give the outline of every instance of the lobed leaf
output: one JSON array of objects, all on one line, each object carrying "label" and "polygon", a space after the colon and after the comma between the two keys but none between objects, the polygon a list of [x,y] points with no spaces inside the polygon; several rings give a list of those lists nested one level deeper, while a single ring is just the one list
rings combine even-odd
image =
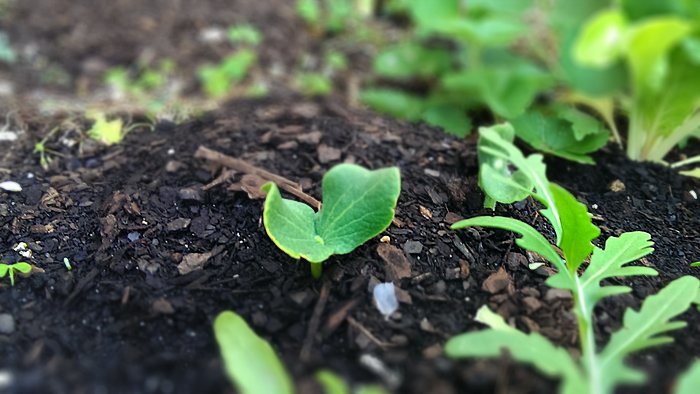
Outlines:
[{"label": "lobed leaf", "polygon": [[312,263],[320,263],[333,254],[346,254],[386,229],[394,218],[394,211],[400,192],[400,174],[398,168],[394,167],[371,171],[352,164],[341,164],[334,167],[324,176],[322,185],[324,201],[321,210],[316,214],[308,205],[282,198],[276,185],[269,183],[262,187],[267,193],[263,215],[263,221],[268,235],[279,248],[294,258],[302,257]]},{"label": "lobed leaf", "polygon": [[231,311],[225,311],[218,315],[214,322],[214,333],[220,349],[228,376],[242,394],[266,394],[270,393],[289,394],[294,393],[294,386],[284,366],[268,342],[256,335],[243,318]]},{"label": "lobed leaf", "polygon": [[[511,357],[517,361],[531,365],[548,377],[558,378],[562,379],[563,393],[576,393],[585,392],[586,383],[580,368],[565,349],[555,346],[546,338],[537,333],[526,334],[507,325],[503,319],[491,312],[489,318],[492,328],[487,330],[462,334],[449,339],[445,346],[445,353],[449,356],[455,358],[492,358],[501,356],[503,351],[508,351]],[[484,306],[479,310],[477,316],[482,315],[488,307]]]},{"label": "lobed leaf", "polygon": [[639,311],[629,309],[624,313],[623,328],[612,335],[610,340],[600,355],[599,362],[595,365],[597,374],[601,377],[600,385],[603,392],[610,392],[616,385],[624,383],[642,383],[645,379],[641,372],[625,365],[624,360],[629,354],[643,350],[650,347],[673,342],[672,338],[662,334],[685,327],[686,323],[681,321],[672,321],[672,319],[685,312],[690,306],[697,293],[700,286],[700,280],[690,276],[684,276],[673,281],[655,295],[650,296],[645,299]]}]

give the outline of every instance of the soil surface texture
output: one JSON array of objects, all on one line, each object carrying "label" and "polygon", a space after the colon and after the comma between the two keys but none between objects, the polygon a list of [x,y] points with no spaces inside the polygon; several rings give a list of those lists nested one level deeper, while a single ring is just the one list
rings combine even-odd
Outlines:
[{"label": "soil surface texture", "polygon": [[[453,361],[442,356],[442,345],[452,335],[482,327],[473,320],[475,311],[485,303],[523,330],[538,332],[575,352],[578,343],[570,296],[545,286],[548,269],[528,270],[532,257],[515,245],[512,233],[480,229],[452,231],[448,226],[461,218],[490,213],[482,208],[483,196],[478,187],[475,139],[456,140],[432,128],[393,121],[331,101],[306,101],[293,96],[273,99],[233,102],[216,112],[181,125],[160,122],[152,132],[138,129],[129,134],[122,144],[105,148],[83,140],[66,125],[46,145],[59,153],[45,171],[32,151],[34,142],[59,120],[43,120],[16,142],[1,142],[0,180],[16,180],[24,187],[21,193],[0,193],[0,251],[3,262],[26,260],[44,272],[18,278],[13,288],[5,280],[0,287],[0,368],[11,371],[9,393],[217,393],[233,391],[223,372],[211,327],[214,317],[223,310],[235,310],[276,348],[293,375],[301,392],[319,392],[312,375],[321,368],[330,368],[353,382],[378,382],[398,393],[543,393],[556,391],[556,383],[504,358],[498,361]],[[600,345],[620,326],[622,311],[681,275],[699,275],[689,264],[700,257],[700,202],[692,195],[700,190],[700,184],[658,165],[630,163],[618,152],[604,151],[596,155],[596,168],[549,159],[549,175],[587,205],[604,234],[597,242],[626,231],[647,230],[656,243],[656,252],[641,262],[659,270],[659,277],[624,279],[635,291],[606,301],[596,310],[596,331]],[[311,278],[308,263],[293,260],[275,247],[261,224],[262,202],[253,188],[240,192],[242,173],[227,173],[218,165],[194,156],[202,145],[300,183],[306,192],[320,200],[321,176],[337,162],[354,162],[370,168],[398,165],[402,172],[402,189],[395,222],[387,231],[349,254],[330,258],[319,281]],[[673,334],[676,342],[629,360],[650,373],[649,386],[623,392],[668,392],[676,376],[700,351],[700,316],[694,310],[682,316],[689,326]],[[371,290],[377,283],[392,281],[397,285],[401,308],[387,321],[373,305]],[[521,218],[551,234],[539,215],[537,203],[530,200],[497,208],[497,214]],[[33,255],[27,260],[11,248],[24,241]]]}]

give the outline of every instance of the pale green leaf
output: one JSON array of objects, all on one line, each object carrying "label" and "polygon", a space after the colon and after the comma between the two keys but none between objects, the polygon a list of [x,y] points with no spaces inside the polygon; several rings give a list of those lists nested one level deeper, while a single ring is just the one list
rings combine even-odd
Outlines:
[{"label": "pale green leaf", "polygon": [[425,47],[414,41],[410,41],[387,48],[381,51],[376,57],[374,61],[374,71],[380,76],[397,79],[404,79],[417,77],[426,78],[434,77],[441,74],[449,69],[453,61],[449,52],[443,49],[430,49]]},{"label": "pale green leaf", "polygon": [[586,315],[591,316],[596,303],[608,295],[624,293],[632,290],[626,286],[609,286],[603,287],[601,282],[606,279],[636,275],[645,275],[654,276],[658,274],[653,268],[636,266],[626,266],[626,264],[633,262],[653,252],[653,244],[648,233],[642,232],[628,232],[616,237],[610,237],[606,240],[605,249],[596,248],[593,252],[590,263],[580,279],[581,288],[586,302]]},{"label": "pale green leaf", "polygon": [[549,340],[537,333],[527,334],[507,326],[503,326],[504,322],[493,328],[481,331],[461,334],[450,339],[445,346],[445,353],[451,358],[495,358],[501,356],[505,350],[517,361],[531,365],[548,377],[562,379],[563,393],[580,393],[585,392],[586,383],[580,368],[565,349],[553,345]]},{"label": "pale green leaf", "polygon": [[687,371],[682,374],[679,378],[674,392],[676,394],[696,394],[700,385],[700,361],[695,361]]},{"label": "pale green leaf", "polygon": [[25,262],[20,262],[16,263],[11,266],[13,269],[25,274],[26,274],[30,273],[32,269],[31,265]]},{"label": "pale green leaf", "polygon": [[471,120],[467,115],[465,109],[457,106],[447,105],[430,106],[423,114],[423,120],[427,123],[431,125],[443,128],[445,132],[461,138],[470,133],[472,126]]},{"label": "pale green leaf", "polygon": [[544,236],[531,226],[523,222],[513,218],[494,216],[495,217],[481,216],[459,221],[451,226],[452,229],[462,229],[468,227],[481,227],[496,228],[511,231],[521,235],[522,237],[516,240],[516,244],[525,249],[539,254],[553,264],[558,270],[566,272],[566,267],[563,261],[549,242]]},{"label": "pale green leaf", "polygon": [[575,60],[583,65],[597,67],[604,67],[611,66],[622,54],[625,43],[625,37],[627,30],[627,22],[625,16],[621,11],[614,9],[610,9],[598,13],[589,20],[584,26],[574,47],[574,56]]},{"label": "pale green leaf", "polygon": [[628,308],[624,315],[623,328],[613,334],[610,340],[600,355],[599,361],[596,365],[598,375],[602,380],[601,384],[602,392],[610,392],[612,388],[619,384],[630,383],[642,383],[645,379],[643,373],[624,364],[624,360],[630,353],[640,351],[650,347],[672,342],[672,338],[662,334],[685,327],[685,322],[677,321],[672,321],[672,319],[685,312],[690,306],[700,286],[700,280],[690,276],[685,276],[671,282],[657,294],[646,298],[638,312]]},{"label": "pale green leaf", "polygon": [[107,121],[105,114],[100,112],[96,112],[94,113],[89,113],[85,116],[90,119],[94,120],[94,123],[88,131],[88,135],[92,138],[108,145],[120,143],[124,136],[123,125],[122,119],[117,118],[111,121]]},{"label": "pale green leaf", "polygon": [[396,89],[380,88],[364,89],[360,94],[361,102],[380,112],[386,113],[402,119],[414,121],[419,119],[424,110],[425,103],[419,96],[413,95]]},{"label": "pale green leaf", "polygon": [[346,384],[344,379],[335,373],[326,369],[316,371],[315,378],[319,383],[322,387],[325,394],[350,394],[350,387]]},{"label": "pale green leaf", "polygon": [[268,235],[279,248],[294,258],[302,257],[312,263],[320,263],[332,255],[349,253],[357,247],[385,230],[392,221],[400,190],[400,176],[398,168],[394,167],[371,171],[352,164],[341,164],[334,167],[324,176],[322,185],[324,201],[321,210],[317,213],[304,204],[282,198],[276,185],[269,183],[262,187],[268,194],[266,199],[263,220]]},{"label": "pale green leaf", "polygon": [[568,270],[574,273],[584,260],[590,255],[593,250],[593,245],[591,241],[600,235],[600,229],[593,225],[586,206],[578,201],[567,191],[561,187],[555,184],[550,184],[550,190],[554,198],[554,202],[560,216],[562,227],[562,235],[561,240],[558,245],[564,254]]},{"label": "pale green leaf", "polygon": [[228,376],[242,394],[266,394],[270,393],[283,394],[294,394],[294,386],[284,366],[270,345],[256,334],[240,316],[230,311],[225,311],[218,315],[214,322],[214,333],[220,349]]},{"label": "pale green leaf", "polygon": [[7,274],[10,268],[9,265],[0,263],[0,278],[4,278]]}]

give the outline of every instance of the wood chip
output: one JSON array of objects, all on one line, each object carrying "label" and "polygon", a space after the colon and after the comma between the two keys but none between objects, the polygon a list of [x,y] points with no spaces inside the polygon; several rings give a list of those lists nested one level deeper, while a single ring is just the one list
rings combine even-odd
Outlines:
[{"label": "wood chip", "polygon": [[386,264],[385,267],[385,271],[389,281],[400,281],[401,279],[411,277],[411,263],[405,255],[402,250],[390,244],[384,243],[380,243],[377,247],[377,252],[378,254]]},{"label": "wood chip", "polygon": [[482,287],[483,290],[491,294],[496,294],[502,291],[513,287],[512,280],[510,276],[502,266],[498,271],[492,274],[483,282]]},{"label": "wood chip", "polygon": [[193,253],[183,256],[182,261],[177,267],[180,274],[183,275],[187,274],[193,271],[202,269],[205,264],[212,255],[211,251],[206,253]]}]

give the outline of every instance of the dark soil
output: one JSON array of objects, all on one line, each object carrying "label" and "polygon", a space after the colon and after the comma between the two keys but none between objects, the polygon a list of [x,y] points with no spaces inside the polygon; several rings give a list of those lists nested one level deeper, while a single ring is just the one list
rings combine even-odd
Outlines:
[{"label": "dark soil", "polygon": [[[403,124],[335,104],[285,99],[235,102],[220,111],[178,127],[161,122],[155,132],[135,131],[122,144],[106,149],[63,145],[57,136],[49,145],[67,156],[56,157],[49,172],[42,171],[31,151],[35,136],[4,146],[3,179],[19,180],[25,190],[19,194],[0,193],[0,240],[4,262],[21,259],[11,248],[18,242],[27,242],[34,253],[31,262],[46,271],[0,288],[0,314],[11,314],[17,326],[10,335],[0,335],[0,368],[11,370],[12,383],[5,391],[26,393],[125,392],[229,392],[211,330],[211,321],[221,311],[231,309],[244,316],[280,353],[305,393],[312,388],[312,374],[320,368],[331,368],[354,382],[379,381],[396,391],[417,393],[498,392],[538,393],[554,391],[556,384],[504,359],[498,362],[456,362],[442,357],[441,346],[451,335],[480,328],[472,319],[477,308],[485,303],[522,329],[538,331],[559,344],[575,349],[578,343],[569,299],[550,291],[543,282],[548,272],[527,270],[527,258],[508,233],[480,230],[453,232],[448,227],[455,219],[482,213],[474,141],[458,141],[427,127]],[[321,175],[337,162],[351,161],[373,168],[392,165],[401,167],[403,182],[397,213],[400,224],[386,230],[395,258],[380,258],[377,248],[389,248],[376,238],[350,254],[331,258],[320,281],[311,279],[307,263],[296,262],[274,247],[261,225],[261,201],[219,186],[202,192],[201,187],[219,176],[219,169],[192,156],[199,144],[215,149],[307,185],[310,194],[319,198]],[[700,257],[700,203],[688,193],[700,185],[659,166],[630,163],[616,153],[599,153],[597,168],[552,160],[548,172],[589,206],[605,236],[640,229],[651,233],[658,250],[644,262],[659,269],[660,277],[626,280],[636,291],[604,302],[597,312],[598,332],[601,343],[619,326],[622,312],[679,275],[698,274],[687,265]],[[700,317],[694,311],[684,315],[690,326],[673,335],[677,343],[643,354],[632,361],[651,373],[650,392],[667,392],[675,377],[700,351]],[[403,296],[399,312],[387,322],[374,307],[369,289],[373,284],[394,279]],[[533,202],[498,208],[499,214],[517,216],[542,227]],[[182,275],[177,269],[182,260],[204,252],[212,254],[202,269]],[[608,186],[617,179],[626,185],[625,191],[613,193]],[[380,360],[381,372],[366,367],[368,356]],[[502,268],[496,286],[485,286],[485,280]],[[410,263],[410,272],[401,271],[403,257]],[[73,263],[71,272],[63,264],[64,256]]]}]

